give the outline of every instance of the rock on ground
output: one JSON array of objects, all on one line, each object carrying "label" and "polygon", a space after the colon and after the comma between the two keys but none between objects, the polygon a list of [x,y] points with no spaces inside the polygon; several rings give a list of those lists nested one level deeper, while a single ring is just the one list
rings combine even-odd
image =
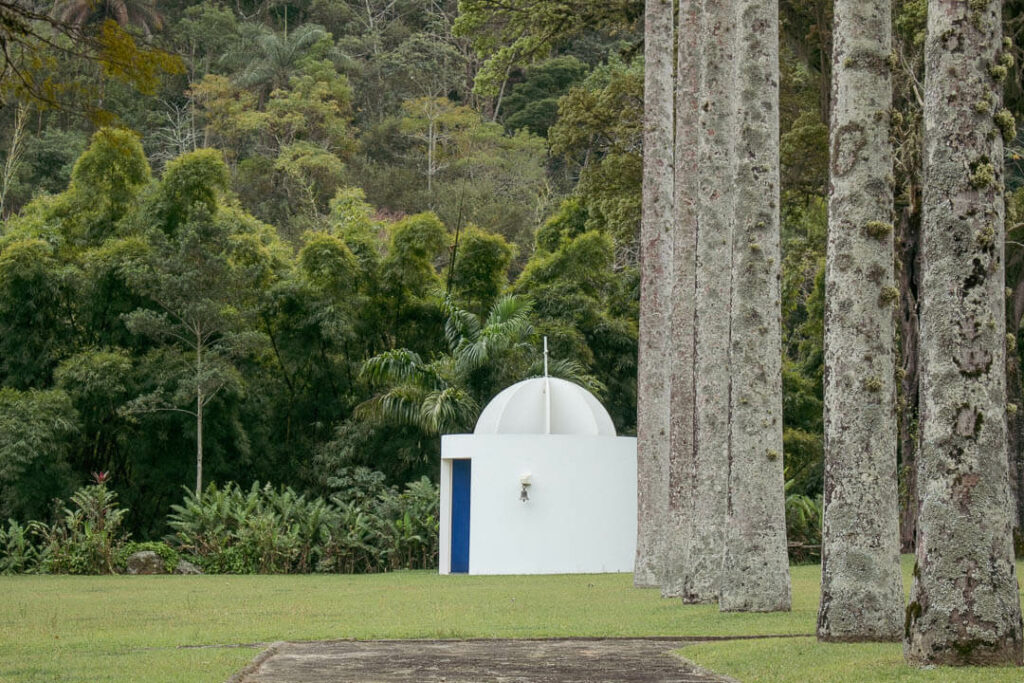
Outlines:
[{"label": "rock on ground", "polygon": [[126,565],[126,573],[133,575],[142,575],[167,574],[163,557],[152,551],[145,550],[134,553],[127,558]]},{"label": "rock on ground", "polygon": [[185,560],[180,559],[175,567],[173,573],[180,575],[198,575],[203,574],[202,570],[194,564]]}]

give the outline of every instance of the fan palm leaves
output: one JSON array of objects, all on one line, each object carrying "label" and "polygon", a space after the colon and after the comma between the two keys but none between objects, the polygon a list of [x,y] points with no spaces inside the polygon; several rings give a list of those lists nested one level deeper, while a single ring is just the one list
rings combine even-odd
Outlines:
[{"label": "fan palm leaves", "polygon": [[141,29],[148,37],[153,31],[162,29],[163,17],[156,8],[155,0],[58,0],[54,8],[54,14],[59,20],[73,25],[82,26],[95,16],[114,19],[121,27],[135,27]]}]

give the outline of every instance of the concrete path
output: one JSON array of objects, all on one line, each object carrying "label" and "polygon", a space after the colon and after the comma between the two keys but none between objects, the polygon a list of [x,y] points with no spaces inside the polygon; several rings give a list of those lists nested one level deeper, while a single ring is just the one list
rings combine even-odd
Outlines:
[{"label": "concrete path", "polygon": [[701,670],[671,653],[688,643],[684,640],[664,639],[544,639],[536,640],[327,641],[300,643],[275,643],[232,679],[235,683],[301,683],[350,681],[392,683],[436,682],[465,683],[486,681],[543,683],[652,682],[703,683],[729,680]]}]

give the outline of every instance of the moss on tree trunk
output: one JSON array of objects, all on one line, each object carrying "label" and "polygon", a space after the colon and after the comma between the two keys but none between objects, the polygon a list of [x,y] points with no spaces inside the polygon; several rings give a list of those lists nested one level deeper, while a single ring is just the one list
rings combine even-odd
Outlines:
[{"label": "moss on tree trunk", "polygon": [[920,334],[920,449],[917,455],[917,484],[920,501],[914,586],[906,613],[904,650],[907,661],[917,664],[999,664],[1022,662],[1021,614],[1013,561],[1006,442],[1006,425],[1002,138],[992,112],[999,112],[1007,62],[1001,37],[1001,1],[931,0],[925,49],[924,176]]},{"label": "moss on tree trunk", "polygon": [[889,0],[836,0],[834,7],[831,152],[825,312],[824,432],[825,454],[824,515],[822,539],[822,586],[817,631],[818,639],[838,641],[874,640],[893,641],[900,639],[903,598],[899,564],[898,494],[896,468],[895,352],[893,306],[898,295],[893,282],[892,151],[888,133],[892,94],[889,60],[891,49],[891,4]]}]

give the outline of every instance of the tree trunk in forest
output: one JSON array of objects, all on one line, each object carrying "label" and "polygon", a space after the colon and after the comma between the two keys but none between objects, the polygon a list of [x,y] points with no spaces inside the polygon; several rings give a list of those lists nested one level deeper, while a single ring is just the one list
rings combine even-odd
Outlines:
[{"label": "tree trunk in forest", "polygon": [[828,0],[822,1],[818,0],[814,5],[815,23],[820,43],[820,51],[819,66],[820,70],[819,105],[822,123],[828,125],[831,117],[832,97],[831,89],[832,77],[833,30],[829,23],[827,13],[829,4]]},{"label": "tree trunk in forest", "polygon": [[638,587],[656,587],[660,585],[660,559],[668,511],[670,416],[670,330],[672,282],[673,166],[673,133],[674,8],[672,0],[647,0],[645,14],[645,94],[641,244],[641,286],[638,355],[638,526],[634,584]]},{"label": "tree trunk in forest", "polygon": [[[1007,410],[1008,445],[1007,455],[1010,477],[1011,495],[1013,503],[1015,543],[1016,548],[1018,538],[1024,537],[1024,472],[1024,395],[1021,376],[1020,349],[1008,349],[1006,362],[1007,370],[1007,401],[1014,407]],[[1008,275],[1006,308],[1008,344],[1011,336],[1016,343],[1024,311],[1024,278],[1022,274],[1020,246],[1014,244],[1013,264],[1016,275],[1012,284]],[[1007,253],[1007,272],[1011,268],[1010,254]],[[1008,242],[1010,227],[1006,229]]]},{"label": "tree trunk in forest", "polygon": [[897,268],[898,287],[900,292],[899,319],[900,359],[900,391],[898,407],[900,473],[900,552],[913,552],[916,534],[917,496],[915,455],[917,450],[918,390],[918,342],[919,328],[918,315],[920,220],[920,197],[916,185],[906,189],[912,203],[901,210],[897,240],[898,247]]},{"label": "tree trunk in forest", "polygon": [[[1011,288],[1008,281],[1006,308],[1008,344],[1006,363],[1007,387],[1007,439],[1008,443],[1007,454],[1012,506],[1014,517],[1013,523],[1016,549],[1018,538],[1024,537],[1024,489],[1024,405],[1024,393],[1022,385],[1022,371],[1017,343],[1017,335],[1024,312],[1024,280],[1018,274],[1018,278]],[[1010,348],[1011,336],[1014,348]]]},{"label": "tree trunk in forest", "polygon": [[728,308],[731,382],[729,398],[728,494],[724,558],[719,597],[721,611],[774,611],[790,609],[790,583],[785,520],[782,429],[780,242],[778,0],[738,0],[735,4],[736,48],[734,62],[736,105],[734,221],[732,235],[731,302]]},{"label": "tree trunk in forest", "polygon": [[202,351],[201,336],[197,333],[196,362],[196,394],[197,398],[196,405],[196,434],[197,440],[196,463],[196,497],[200,496],[202,492],[203,476],[203,419],[204,399],[202,383]]},{"label": "tree trunk in forest", "polygon": [[920,500],[914,581],[905,621],[904,657],[912,664],[1020,664],[1023,658],[1021,613],[1013,557],[1006,448],[1005,338],[1003,236],[1003,146],[997,119],[1001,119],[1002,83],[1007,71],[1001,40],[1001,0],[932,0],[929,4],[925,59],[924,195],[922,221],[922,269],[920,319],[920,446],[917,456],[917,482]]},{"label": "tree trunk in forest", "polygon": [[894,340],[894,307],[898,298],[893,275],[892,154],[888,128],[893,93],[888,59],[891,52],[891,0],[835,0],[834,9],[829,218],[825,280],[824,359],[824,512],[822,534],[822,578],[817,637],[827,641],[897,641],[900,637],[903,599],[899,557]]},{"label": "tree trunk in forest", "polygon": [[723,560],[728,483],[729,417],[729,320],[733,210],[734,141],[736,134],[733,76],[735,21],[732,0],[702,0],[700,12],[697,164],[704,171],[697,176],[698,185],[695,293],[695,390],[693,503],[694,515],[688,553],[690,572],[683,601],[694,603],[707,603],[717,601]]},{"label": "tree trunk in forest", "polygon": [[[1017,352],[1008,348],[1006,356],[1006,389],[1008,408],[1006,415],[1007,427],[1007,460],[1011,510],[1013,514],[1011,533],[1021,534],[1021,489],[1022,477],[1020,457],[1022,442],[1022,428],[1024,428],[1024,417],[1019,410],[1024,399],[1021,384],[1021,365]],[[1017,335],[1013,335],[1015,342]],[[1013,410],[1008,406],[1013,405]]]},{"label": "tree trunk in forest", "polygon": [[694,325],[695,263],[698,178],[697,147],[699,64],[697,51],[699,27],[698,0],[679,0],[675,106],[675,188],[674,203],[671,341],[672,357],[669,475],[668,526],[665,533],[664,562],[661,583],[662,597],[681,597],[685,596],[689,569],[688,552],[691,530],[694,523],[693,490],[694,456]]}]

